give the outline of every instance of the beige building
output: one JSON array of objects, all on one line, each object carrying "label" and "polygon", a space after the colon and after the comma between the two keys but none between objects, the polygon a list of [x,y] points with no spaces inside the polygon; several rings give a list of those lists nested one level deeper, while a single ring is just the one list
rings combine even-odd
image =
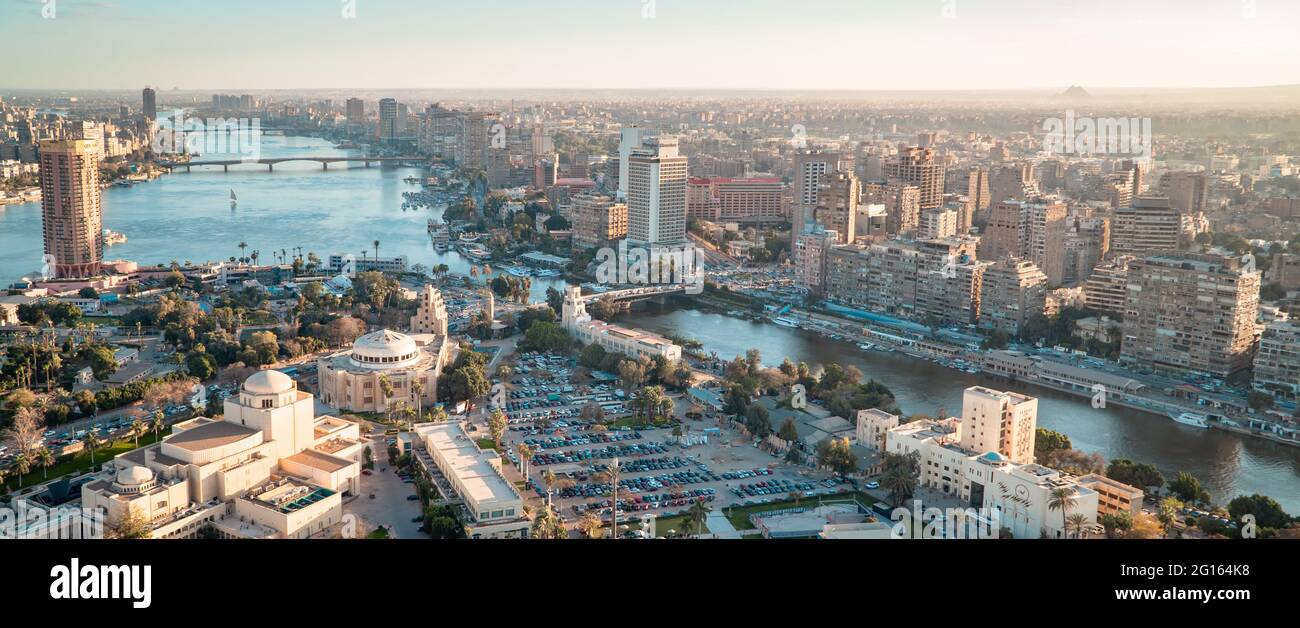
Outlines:
[{"label": "beige building", "polygon": [[99,166],[102,149],[94,140],[74,140],[46,141],[40,142],[40,178],[42,197],[42,222],[45,254],[53,259],[52,276],[60,278],[87,278],[100,273],[104,247]]},{"label": "beige building", "polygon": [[415,433],[424,446],[423,452],[417,448],[417,460],[431,473],[435,470],[444,477],[464,504],[466,531],[469,538],[526,538],[532,522],[523,515],[524,500],[511,481],[502,474],[500,457],[494,450],[481,450],[460,422],[417,424]]},{"label": "beige building", "polygon": [[1107,314],[1123,315],[1126,310],[1128,291],[1128,278],[1129,264],[1135,259],[1131,256],[1118,256],[1109,261],[1096,266],[1084,285],[1085,301],[1088,308]]},{"label": "beige building", "polygon": [[315,417],[313,395],[298,390],[294,381],[278,371],[261,371],[246,379],[237,396],[225,400],[223,419],[202,417],[176,424],[171,434],[159,443],[123,453],[106,465],[101,477],[82,486],[82,506],[103,509],[110,526],[130,511],[149,522],[152,538],[187,538],[206,528],[226,538],[304,538],[322,534],[342,521],[342,494],[357,491],[364,446],[357,424],[334,417]]},{"label": "beige building", "polygon": [[565,291],[565,299],[563,304],[562,325],[576,340],[584,344],[597,343],[608,352],[616,352],[633,357],[649,357],[662,356],[672,362],[680,361],[682,354],[681,347],[661,336],[641,330],[624,327],[592,318],[585,308],[585,301],[578,286],[569,286]]},{"label": "beige building", "polygon": [[1218,378],[1229,378],[1251,367],[1254,355],[1261,273],[1256,270],[1242,268],[1237,258],[1195,254],[1176,254],[1150,257],[1131,262],[1129,267],[1128,294],[1124,319],[1121,362],[1141,368],[1178,373],[1199,373]]},{"label": "beige building", "polygon": [[1140,489],[1119,482],[1098,474],[1090,474],[1080,477],[1078,481],[1080,485],[1090,488],[1098,494],[1098,516],[1109,514],[1126,513],[1135,517],[1141,512],[1144,496],[1144,492]]},{"label": "beige building", "polygon": [[637,243],[676,245],[686,241],[688,158],[679,154],[677,138],[657,137],[645,140],[640,147],[632,149],[629,158],[627,195],[628,239]]},{"label": "beige building", "polygon": [[1111,249],[1115,254],[1144,255],[1178,250],[1182,222],[1179,211],[1171,205],[1168,198],[1160,197],[1139,197],[1128,206],[1122,206],[1116,209],[1112,229]]},{"label": "beige building", "polygon": [[919,209],[923,210],[942,205],[945,174],[944,163],[937,158],[934,149],[913,146],[902,150],[899,154],[888,159],[884,167],[884,172],[887,183],[916,186],[919,191]]},{"label": "beige building", "polygon": [[1015,336],[1030,317],[1044,312],[1046,306],[1047,278],[1030,260],[1005,258],[984,269],[982,281],[979,314],[979,324],[981,328],[1001,330]]},{"label": "beige building", "polygon": [[1034,461],[1034,443],[1038,400],[1018,393],[998,391],[982,387],[971,387],[964,392],[963,398],[961,447],[979,452],[996,451],[1017,464],[1027,464]]},{"label": "beige building", "polygon": [[800,233],[795,236],[793,250],[796,280],[800,286],[811,289],[822,287],[826,280],[828,257],[840,240],[837,231],[814,228],[811,232]]},{"label": "beige building", "polygon": [[878,183],[869,183],[863,186],[863,202],[869,204],[879,204],[884,206],[886,217],[886,230],[890,235],[903,236],[911,236],[919,226],[920,214],[920,187],[899,183],[882,184]]},{"label": "beige building", "polygon": [[1257,391],[1272,395],[1277,399],[1292,402],[1300,401],[1300,324],[1290,321],[1275,321],[1266,326],[1261,337],[1259,348],[1254,360],[1253,388]]},{"label": "beige building", "polygon": [[440,291],[430,284],[426,284],[419,297],[416,315],[411,318],[410,326],[412,334],[431,334],[446,337],[448,333],[448,317],[444,301]]},{"label": "beige building", "polygon": [[612,196],[588,194],[573,196],[571,209],[573,246],[576,250],[608,245],[627,236],[628,230],[628,209],[626,204],[616,202]]},{"label": "beige building", "polygon": [[[414,407],[435,403],[437,396],[437,387],[443,367],[454,358],[454,348],[448,337],[435,334],[403,334],[387,330],[380,330],[362,336],[355,341],[352,349],[317,359],[321,402],[336,408],[358,412],[386,412],[391,404],[404,401]],[[392,397],[385,396],[383,384],[385,378],[393,388]],[[414,386],[417,381],[424,387],[418,398]]]},{"label": "beige building", "polygon": [[832,231],[839,235],[839,243],[851,243],[856,233],[855,223],[861,187],[857,178],[850,173],[836,171],[820,178],[817,205],[815,211],[815,220],[828,231]]}]

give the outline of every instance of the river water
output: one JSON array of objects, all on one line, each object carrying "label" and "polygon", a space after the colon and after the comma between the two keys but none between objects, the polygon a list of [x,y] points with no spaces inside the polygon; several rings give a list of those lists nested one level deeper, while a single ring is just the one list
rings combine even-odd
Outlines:
[{"label": "river water", "polygon": [[[335,252],[374,257],[374,240],[380,240],[380,257],[407,256],[409,265],[447,264],[452,272],[468,273],[472,263],[453,250],[440,254],[433,249],[426,228],[428,219],[441,217],[441,210],[402,211],[402,192],[420,190],[420,185],[403,181],[408,176],[423,176],[419,169],[335,163],[326,171],[316,162],[277,163],[273,172],[255,164],[233,166],[226,173],[219,167],[196,168],[189,174],[182,170],[129,188],[111,187],[103,191],[103,227],[125,234],[129,242],[106,248],[107,259],[130,259],[143,264],[214,261],[260,252],[260,264],[276,263],[273,253],[315,252],[323,260]],[[40,269],[42,256],[41,213],[39,202],[0,208],[0,285],[6,285]],[[269,135],[262,137],[262,157],[319,156],[345,156],[357,153],[335,148],[331,142],[319,138]],[[545,289],[556,281],[533,280],[533,299],[544,298]],[[229,198],[232,190],[238,198],[237,208],[231,209]],[[248,245],[241,255],[240,241]]]},{"label": "river water", "polygon": [[1112,406],[1104,409],[1092,409],[1089,400],[977,374],[969,374],[897,353],[863,351],[852,343],[830,340],[810,331],[748,321],[709,311],[671,308],[661,311],[650,309],[630,314],[620,322],[660,333],[669,332],[701,341],[706,352],[716,352],[720,358],[729,359],[751,348],[759,348],[765,364],[776,365],[787,356],[796,362],[803,361],[813,367],[833,363],[857,366],[866,376],[882,382],[893,391],[903,412],[933,414],[939,407],[960,415],[963,389],[979,384],[998,389],[1011,389],[1040,398],[1038,426],[1068,434],[1077,450],[1101,453],[1106,459],[1123,458],[1155,464],[1169,480],[1179,471],[1187,471],[1199,478],[1219,503],[1241,494],[1263,493],[1276,499],[1291,513],[1300,512],[1300,449],[1217,430],[1206,430],[1180,425],[1168,418]]}]

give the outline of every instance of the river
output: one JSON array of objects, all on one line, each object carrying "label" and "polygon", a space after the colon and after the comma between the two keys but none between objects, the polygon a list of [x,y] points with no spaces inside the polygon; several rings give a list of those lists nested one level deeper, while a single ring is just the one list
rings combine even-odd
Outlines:
[{"label": "river", "polygon": [[[232,166],[227,174],[219,167],[196,168],[192,173],[177,172],[127,188],[113,186],[103,191],[103,227],[125,234],[129,242],[106,248],[106,259],[129,259],[142,264],[215,261],[241,256],[240,241],[248,245],[242,256],[258,250],[260,264],[276,263],[273,254],[283,250],[291,257],[297,246],[324,259],[336,252],[374,257],[374,240],[380,240],[380,257],[407,256],[409,265],[447,264],[452,272],[468,273],[472,263],[453,250],[442,254],[433,249],[426,228],[428,218],[441,218],[441,210],[402,211],[402,192],[419,190],[419,185],[403,181],[407,176],[422,176],[420,169],[333,163],[326,171],[316,162],[277,163],[273,172],[255,164]],[[0,285],[6,285],[40,269],[42,257],[41,212],[39,203],[0,206]],[[310,137],[269,135],[262,137],[261,155],[267,157],[355,155],[359,153],[335,148],[328,140]],[[546,286],[563,283],[539,278],[533,280],[533,299],[544,298]],[[238,197],[237,207],[231,210],[229,196],[232,189]]]},{"label": "river", "polygon": [[1088,401],[1032,386],[954,370],[898,353],[865,352],[852,343],[831,340],[805,330],[747,321],[711,311],[670,307],[660,312],[653,308],[632,312],[619,322],[661,333],[669,332],[702,342],[706,351],[716,352],[720,358],[729,359],[751,348],[759,348],[765,364],[776,365],[785,357],[814,366],[832,363],[857,366],[867,376],[888,385],[905,415],[916,412],[932,414],[941,407],[952,414],[960,414],[963,389],[979,384],[998,389],[1011,389],[1040,398],[1038,425],[1068,435],[1077,450],[1101,453],[1106,459],[1123,458],[1155,464],[1169,480],[1180,470],[1197,476],[1220,504],[1240,494],[1261,493],[1275,498],[1292,514],[1300,511],[1300,449],[1217,430],[1206,430],[1180,425],[1167,418],[1114,406],[1095,410]]}]

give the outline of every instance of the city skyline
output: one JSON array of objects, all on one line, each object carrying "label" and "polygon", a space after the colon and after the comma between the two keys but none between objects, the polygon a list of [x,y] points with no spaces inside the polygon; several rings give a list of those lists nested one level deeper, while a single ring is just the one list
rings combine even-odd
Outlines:
[{"label": "city skyline", "polygon": [[[0,34],[16,48],[41,52],[6,74],[5,87],[36,89],[126,89],[149,83],[164,90],[245,89],[734,89],[860,91],[1061,89],[1072,84],[1109,88],[1187,89],[1274,86],[1300,84],[1300,76],[1285,62],[1297,49],[1285,26],[1300,19],[1300,6],[1258,0],[1155,1],[1136,7],[1114,0],[1067,8],[1022,0],[937,0],[921,2],[777,1],[574,0],[547,4],[506,0],[464,7],[361,0],[296,0],[267,5],[241,0],[222,4],[222,11],[205,10],[199,3],[152,3],[141,0],[47,0],[0,7]],[[78,51],[88,45],[97,47],[96,73],[82,72]],[[748,51],[769,54],[741,65],[720,63]],[[614,45],[655,54],[610,54]],[[565,62],[541,66],[538,52]],[[871,63],[872,51],[886,52],[886,63]]]}]

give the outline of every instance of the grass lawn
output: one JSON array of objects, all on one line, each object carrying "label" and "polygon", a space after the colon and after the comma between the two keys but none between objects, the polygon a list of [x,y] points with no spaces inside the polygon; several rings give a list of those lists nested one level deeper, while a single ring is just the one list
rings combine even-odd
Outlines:
[{"label": "grass lawn", "polygon": [[119,326],[121,323],[121,318],[117,316],[98,315],[82,316],[80,321],[87,324],[94,324],[98,326]]},{"label": "grass lawn", "polygon": [[[91,467],[91,459],[88,451],[84,450],[70,456],[57,460],[55,464],[49,468],[48,479],[55,479],[64,475],[88,471]],[[94,456],[95,466],[99,466],[116,456],[136,448],[134,439],[118,440],[96,450]],[[22,477],[22,487],[46,481],[45,470],[34,464],[30,472]],[[142,448],[155,442],[154,433],[150,431],[140,436],[139,443]],[[6,486],[15,489],[19,487],[19,477],[6,478]],[[160,433],[165,438],[170,432],[170,428]]]},{"label": "grass lawn", "polygon": [[380,527],[368,534],[366,538],[371,539],[386,539],[390,538],[389,531],[385,528]]},{"label": "grass lawn", "polygon": [[483,439],[477,439],[476,442],[480,449],[485,450],[497,450],[496,444],[493,440],[489,438]]},{"label": "grass lawn", "polygon": [[815,506],[819,504],[850,503],[856,501],[868,506],[878,500],[869,495],[853,491],[836,494],[816,497],[804,497],[798,500],[789,499],[763,504],[729,507],[725,509],[724,513],[732,524],[737,530],[748,530],[756,528],[748,519],[751,514],[789,508]]}]

